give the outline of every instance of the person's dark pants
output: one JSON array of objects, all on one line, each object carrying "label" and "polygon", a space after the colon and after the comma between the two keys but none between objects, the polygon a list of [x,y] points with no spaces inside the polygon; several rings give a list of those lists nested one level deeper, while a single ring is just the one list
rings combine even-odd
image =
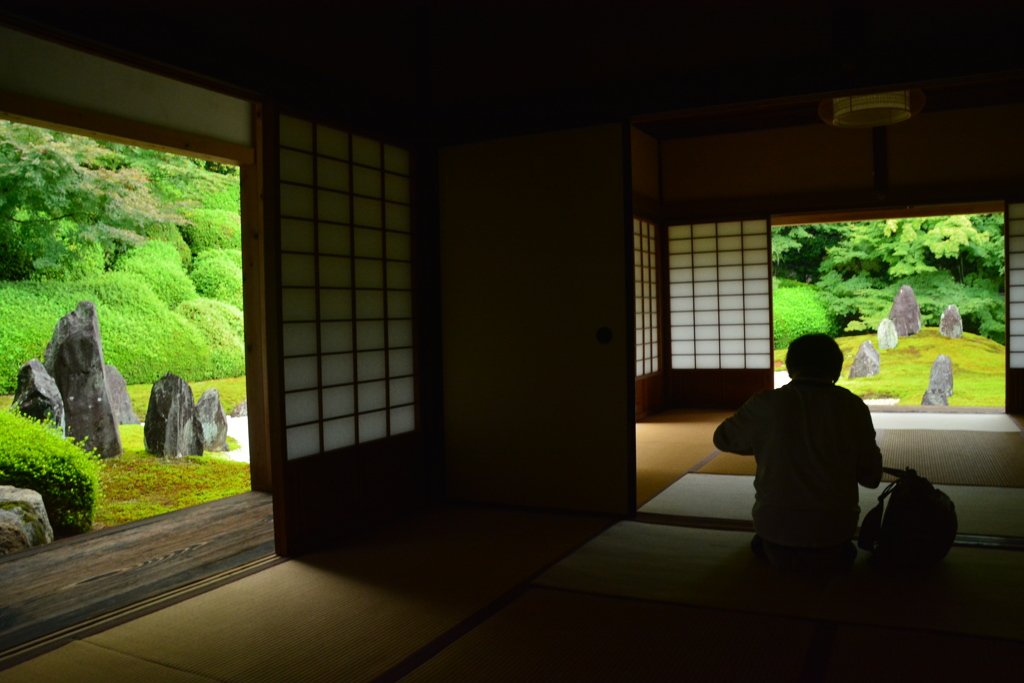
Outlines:
[{"label": "person's dark pants", "polygon": [[751,548],[755,555],[766,560],[776,569],[794,571],[815,571],[846,568],[852,565],[857,555],[856,547],[852,541],[834,546],[823,548],[807,548],[784,546],[767,541],[755,534],[751,542]]}]

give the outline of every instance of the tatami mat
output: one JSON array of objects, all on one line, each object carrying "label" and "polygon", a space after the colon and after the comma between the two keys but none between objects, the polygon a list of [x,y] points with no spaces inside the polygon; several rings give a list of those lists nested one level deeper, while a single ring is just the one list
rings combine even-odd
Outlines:
[{"label": "tatami mat", "polygon": [[[361,544],[284,563],[85,639],[87,645],[218,681],[290,681],[301,671],[302,681],[364,681],[376,678],[608,526],[605,520],[570,516],[469,509],[448,509],[420,514]],[[2,681],[67,681],[60,673],[75,669],[81,646],[69,652],[64,648],[1,673]]]},{"label": "tatami mat", "polygon": [[911,573],[889,572],[865,565],[865,553],[861,553],[856,566],[847,573],[809,574],[779,572],[753,557],[749,549],[750,533],[626,522],[622,521],[538,578],[537,585],[603,595],[662,601],[707,607],[900,628],[922,629],[1024,640],[1024,592],[1019,590],[1020,577],[1024,571],[1024,553],[982,549],[954,548],[945,561],[929,569]]},{"label": "tatami mat", "polygon": [[874,682],[891,681],[906,683],[923,681],[950,682],[1010,681],[1020,675],[1024,654],[1024,642],[957,635],[842,625],[837,630],[824,680],[828,683],[864,683],[867,678]]},{"label": "tatami mat", "polygon": [[[751,510],[754,499],[753,477],[694,473],[683,477],[640,509],[640,513],[731,520],[751,521]],[[960,534],[1024,537],[1024,489],[1016,488],[941,485],[940,489],[950,496],[956,507]],[[884,483],[876,489],[859,488],[861,517],[876,505],[878,496],[884,491]]]},{"label": "tatami mat", "polygon": [[636,424],[637,500],[639,505],[644,504],[714,451],[712,436],[717,425],[730,415],[730,411],[677,410],[663,413]]},{"label": "tatami mat", "polygon": [[586,595],[542,589],[533,590],[401,680],[405,683],[476,681],[519,683],[530,681],[709,681],[798,680],[815,632],[811,622],[773,616],[709,610],[682,606]]},{"label": "tatami mat", "polygon": [[872,411],[871,416],[876,431],[890,429],[983,431],[988,432],[1020,432],[1020,426],[1006,413],[961,413],[939,412],[892,412]]},{"label": "tatami mat", "polygon": [[74,641],[57,650],[8,670],[0,671],[0,681],[5,683],[210,683],[213,679],[161,665],[84,642]]}]

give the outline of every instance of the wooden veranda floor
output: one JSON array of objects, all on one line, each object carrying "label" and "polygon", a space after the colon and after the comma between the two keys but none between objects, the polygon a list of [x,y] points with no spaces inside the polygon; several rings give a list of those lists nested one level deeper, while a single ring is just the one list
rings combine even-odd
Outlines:
[{"label": "wooden veranda floor", "polygon": [[90,621],[187,587],[201,590],[204,582],[213,587],[225,572],[271,561],[274,550],[271,494],[250,492],[85,535],[73,537],[0,558],[0,655],[35,640]]}]

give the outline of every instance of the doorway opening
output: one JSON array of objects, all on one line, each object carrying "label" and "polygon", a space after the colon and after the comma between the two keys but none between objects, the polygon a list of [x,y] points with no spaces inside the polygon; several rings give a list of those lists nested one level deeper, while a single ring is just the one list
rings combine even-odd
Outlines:
[{"label": "doorway opening", "polygon": [[[1006,336],[1004,210],[1002,202],[984,204],[923,208],[888,213],[880,211],[798,217],[774,217],[772,222],[773,302],[775,387],[789,382],[784,363],[788,343],[802,334],[823,333],[837,339],[846,359],[839,383],[876,408],[887,406],[936,410],[945,408],[1004,410],[1006,393]],[[943,363],[953,371],[946,382],[938,386]]]},{"label": "doorway opening", "polygon": [[[41,492],[57,539],[123,524],[250,490],[244,349],[239,166],[0,120],[0,190],[0,310],[8,324],[0,340],[0,407],[18,409],[3,415],[11,423],[8,433],[38,443],[58,432],[97,454],[56,442],[44,468],[17,459],[9,448],[2,483]],[[85,301],[91,302],[99,330],[100,359],[119,439],[76,433],[72,417],[72,400],[59,395],[63,419],[55,415],[46,428],[14,414],[30,412],[17,394],[23,369],[35,358],[40,363],[32,372],[46,372],[56,325]],[[200,453],[170,453],[145,433],[153,385],[170,372],[187,383],[195,398],[210,407],[194,439]],[[80,482],[74,492],[68,492],[67,480]]]}]

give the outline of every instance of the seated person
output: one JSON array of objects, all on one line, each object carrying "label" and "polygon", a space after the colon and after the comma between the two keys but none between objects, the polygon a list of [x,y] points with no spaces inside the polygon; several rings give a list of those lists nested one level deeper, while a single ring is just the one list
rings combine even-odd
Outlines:
[{"label": "seated person", "polygon": [[752,513],[756,534],[751,544],[754,551],[779,569],[821,569],[851,565],[857,553],[852,541],[859,521],[858,484],[876,489],[882,474],[882,460],[869,410],[859,397],[835,384],[842,371],[843,355],[835,341],[826,335],[807,335],[795,340],[788,349],[786,363],[792,382],[778,389],[763,391],[753,396],[732,416],[721,423],[714,434],[714,445],[721,450],[756,457],[755,498]]}]

